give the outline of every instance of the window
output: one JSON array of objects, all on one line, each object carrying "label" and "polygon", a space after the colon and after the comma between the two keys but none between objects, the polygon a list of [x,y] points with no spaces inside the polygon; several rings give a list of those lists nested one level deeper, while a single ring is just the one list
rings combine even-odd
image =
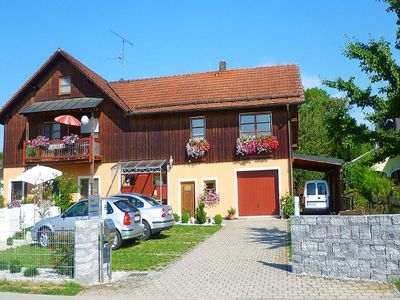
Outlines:
[{"label": "window", "polygon": [[204,188],[208,191],[210,192],[211,191],[214,193],[216,193],[216,180],[205,180],[203,181],[204,183]]},{"label": "window", "polygon": [[114,211],[110,204],[107,202],[107,214],[112,214]]},{"label": "window", "polygon": [[316,188],[315,183],[308,183],[307,186],[307,195],[309,196],[316,195]]},{"label": "window", "polygon": [[[79,179],[80,196],[81,198],[85,198],[89,196],[89,186],[90,178],[88,177],[84,177]],[[99,178],[94,178],[94,195],[99,195]]]},{"label": "window", "polygon": [[271,113],[250,113],[248,114],[240,114],[240,133],[243,137],[243,135],[272,135],[271,124]]},{"label": "window", "polygon": [[21,201],[25,199],[27,195],[27,184],[21,181],[12,181],[11,184],[11,201],[17,201],[15,200]]},{"label": "window", "polygon": [[395,183],[400,185],[400,170],[395,170],[397,171],[393,171],[391,174],[391,179],[393,179]]},{"label": "window", "polygon": [[59,123],[44,123],[44,136],[52,140],[57,140],[61,138],[61,124]]},{"label": "window", "polygon": [[317,183],[318,196],[319,195],[327,195],[326,184],[324,183]]},{"label": "window", "polygon": [[65,94],[70,94],[71,92],[71,77],[69,76],[59,77],[59,93],[60,95]]},{"label": "window", "polygon": [[191,123],[191,138],[196,140],[200,140],[205,139],[205,117],[195,117],[190,119]]},{"label": "window", "polygon": [[67,211],[65,215],[65,217],[79,217],[88,216],[88,201],[81,201],[74,205],[69,209]]}]

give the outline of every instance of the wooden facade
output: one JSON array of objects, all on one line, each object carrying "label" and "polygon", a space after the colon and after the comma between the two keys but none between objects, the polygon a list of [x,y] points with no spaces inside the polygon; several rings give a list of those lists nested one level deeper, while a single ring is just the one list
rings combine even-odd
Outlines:
[{"label": "wooden facade", "polygon": [[[244,159],[235,155],[236,140],[239,136],[239,114],[254,111],[268,111],[272,113],[273,135],[278,136],[279,146],[270,157],[274,159],[287,159],[289,154],[288,117],[293,125],[291,135],[292,144],[297,145],[297,104],[292,104],[289,108],[289,115],[286,105],[252,108],[209,110],[202,112],[161,113],[129,116],[77,69],[63,58],[59,57],[43,71],[43,75],[38,77],[37,81],[23,92],[9,111],[4,119],[4,167],[8,168],[24,166],[23,153],[23,144],[26,139],[31,139],[43,133],[43,123],[52,121],[56,115],[67,113],[73,115],[79,119],[83,114],[88,114],[92,112],[79,110],[75,111],[46,113],[34,113],[28,117],[22,116],[18,113],[20,109],[34,102],[79,97],[103,97],[104,100],[93,113],[99,118],[99,134],[98,138],[101,143],[101,152],[102,162],[117,162],[122,160],[167,159],[172,156],[175,164],[184,164],[189,162],[186,156],[185,146],[190,136],[190,117],[201,116],[206,117],[206,138],[211,145],[211,149],[202,162],[209,163],[234,161]],[[72,87],[71,94],[65,95],[59,95],[59,76],[72,76]],[[264,158],[269,156],[257,155],[248,158]],[[71,127],[69,131],[78,133],[79,129]],[[66,134],[66,127],[63,127],[61,135]]]}]

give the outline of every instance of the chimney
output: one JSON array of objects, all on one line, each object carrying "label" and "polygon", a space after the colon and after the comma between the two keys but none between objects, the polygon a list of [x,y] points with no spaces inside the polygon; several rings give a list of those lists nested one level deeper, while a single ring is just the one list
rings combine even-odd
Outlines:
[{"label": "chimney", "polygon": [[220,61],[219,64],[219,71],[225,71],[226,69],[226,62],[224,61]]}]

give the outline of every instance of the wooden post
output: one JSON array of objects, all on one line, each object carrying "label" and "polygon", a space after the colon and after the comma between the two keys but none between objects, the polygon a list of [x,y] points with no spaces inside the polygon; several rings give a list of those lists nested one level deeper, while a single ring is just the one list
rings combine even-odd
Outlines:
[{"label": "wooden post", "polygon": [[89,146],[90,146],[90,164],[91,162],[90,171],[90,176],[91,174],[89,185],[89,195],[94,195],[94,177],[95,169],[94,148],[93,150],[94,144],[94,113],[92,110],[91,115],[91,138]]}]

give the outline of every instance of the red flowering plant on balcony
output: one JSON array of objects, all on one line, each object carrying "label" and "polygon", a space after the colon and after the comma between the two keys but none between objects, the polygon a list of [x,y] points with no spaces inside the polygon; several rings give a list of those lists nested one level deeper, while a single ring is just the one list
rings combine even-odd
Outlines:
[{"label": "red flowering plant on balcony", "polygon": [[264,135],[246,135],[238,138],[236,142],[236,154],[244,156],[245,155],[265,153],[269,153],[278,148],[279,144],[276,136]]},{"label": "red flowering plant on balcony", "polygon": [[203,193],[199,195],[199,198],[200,202],[204,202],[207,206],[212,206],[217,205],[220,201],[220,195],[217,193],[212,189],[207,189],[207,187],[206,186],[203,190]]},{"label": "red flowering plant on balcony", "polygon": [[36,138],[28,141],[28,144],[33,147],[36,148],[43,149],[47,149],[47,148],[49,145],[49,138],[47,138],[44,136],[37,136]]},{"label": "red flowering plant on balcony", "polygon": [[209,143],[204,139],[198,139],[200,140],[194,139],[189,139],[189,140],[186,146],[186,149],[188,157],[197,159],[200,158],[204,157],[211,147]]},{"label": "red flowering plant on balcony", "polygon": [[74,134],[69,134],[71,135],[65,136],[63,137],[62,142],[65,146],[70,146],[74,145],[79,138],[78,135]]}]

